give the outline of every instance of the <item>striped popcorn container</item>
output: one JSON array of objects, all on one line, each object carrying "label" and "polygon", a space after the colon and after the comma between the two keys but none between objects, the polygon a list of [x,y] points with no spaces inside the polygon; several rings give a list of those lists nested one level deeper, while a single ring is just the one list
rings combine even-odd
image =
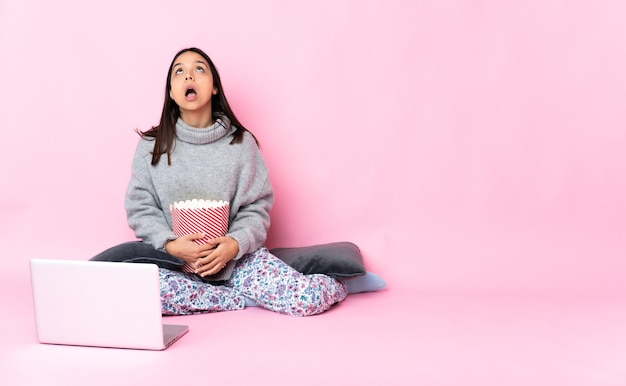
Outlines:
[{"label": "striped popcorn container", "polygon": [[[194,199],[190,200],[176,202],[170,205],[174,233],[179,237],[190,234],[199,233],[204,233],[206,237],[194,241],[199,245],[207,242],[211,239],[224,236],[228,232],[229,218],[229,202],[220,200],[219,201],[213,200]],[[186,262],[182,269],[186,272],[194,273],[194,268]]]}]

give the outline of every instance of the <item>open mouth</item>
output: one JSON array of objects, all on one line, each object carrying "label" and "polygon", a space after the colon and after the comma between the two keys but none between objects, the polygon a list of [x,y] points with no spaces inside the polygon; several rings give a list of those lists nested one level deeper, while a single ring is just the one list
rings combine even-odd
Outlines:
[{"label": "open mouth", "polygon": [[197,95],[196,90],[192,88],[188,88],[185,93],[185,97],[187,97],[191,95]]}]

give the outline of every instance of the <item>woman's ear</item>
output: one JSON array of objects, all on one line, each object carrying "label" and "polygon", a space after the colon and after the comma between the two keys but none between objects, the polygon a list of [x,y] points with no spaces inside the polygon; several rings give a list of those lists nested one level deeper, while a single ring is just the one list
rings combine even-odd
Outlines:
[{"label": "woman's ear", "polygon": [[217,88],[214,88],[213,91],[213,95],[217,95],[218,91]]}]

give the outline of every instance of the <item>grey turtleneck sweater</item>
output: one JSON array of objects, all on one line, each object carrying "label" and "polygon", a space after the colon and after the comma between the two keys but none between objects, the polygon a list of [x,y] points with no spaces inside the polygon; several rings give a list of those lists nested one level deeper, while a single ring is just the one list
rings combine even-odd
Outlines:
[{"label": "grey turtleneck sweater", "polygon": [[[169,207],[171,203],[189,199],[226,200],[230,202],[229,230],[227,234],[239,243],[239,251],[234,260],[261,247],[265,241],[270,222],[269,214],[273,201],[273,193],[267,168],[254,139],[248,132],[244,132],[242,144],[230,144],[234,130],[227,118],[221,118],[208,128],[192,128],[179,119],[176,125],[177,138],[171,156],[171,165],[167,165],[167,156],[162,157],[156,166],[150,165],[155,141],[143,138],[138,144],[132,164],[132,175],[127,188],[125,204],[129,226],[134,230],[136,236],[157,249],[162,249],[167,242],[177,238],[173,231]],[[231,262],[214,280],[228,279],[236,262]]]}]

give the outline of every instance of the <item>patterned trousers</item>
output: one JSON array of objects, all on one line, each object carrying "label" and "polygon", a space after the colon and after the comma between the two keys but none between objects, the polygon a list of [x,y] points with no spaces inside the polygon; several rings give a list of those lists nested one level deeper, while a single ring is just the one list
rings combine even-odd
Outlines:
[{"label": "patterned trousers", "polygon": [[245,305],[244,296],[256,302],[260,307],[287,315],[306,316],[318,314],[327,310],[334,304],[344,300],[347,295],[345,284],[325,275],[305,275],[295,270],[269,252],[264,246],[256,251],[241,258],[238,262],[230,279],[217,286],[204,282],[197,275],[183,272],[164,269],[159,269],[161,290],[162,310],[163,315],[178,315],[244,309]]}]

